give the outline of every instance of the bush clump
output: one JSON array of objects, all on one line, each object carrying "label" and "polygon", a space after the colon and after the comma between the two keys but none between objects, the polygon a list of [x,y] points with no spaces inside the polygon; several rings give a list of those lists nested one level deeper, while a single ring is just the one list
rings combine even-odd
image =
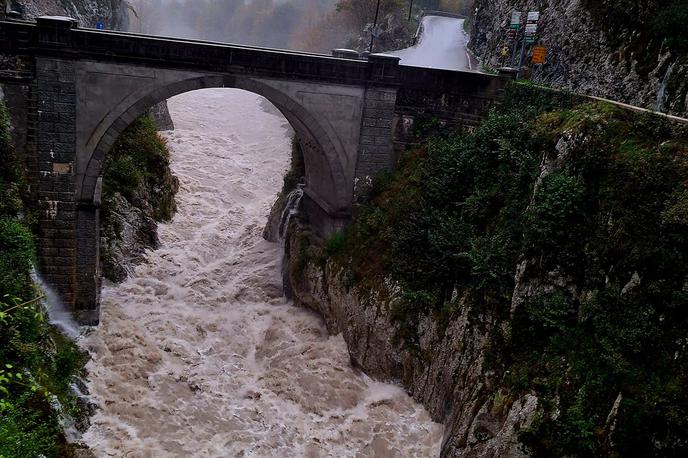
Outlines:
[{"label": "bush clump", "polygon": [[9,114],[4,104],[0,101],[0,216],[7,216],[14,217],[22,210],[23,206],[21,190],[25,185],[25,183],[21,168],[14,152],[10,131],[10,125]]},{"label": "bush clump", "polygon": [[154,120],[147,114],[136,119],[120,136],[106,158],[103,169],[104,218],[107,222],[107,214],[111,204],[110,199],[117,191],[133,205],[140,208],[151,208],[152,216],[156,221],[169,221],[176,211],[175,197],[178,187],[178,182],[169,169],[169,150],[165,141],[158,133]]},{"label": "bush clump", "polygon": [[32,234],[19,220],[4,217],[0,217],[0,260],[0,291],[2,295],[19,296],[25,297],[27,290],[26,286],[31,283],[29,274],[35,260],[34,255],[35,251]]},{"label": "bush clump", "polygon": [[517,85],[510,88],[502,106],[494,110],[475,132],[436,137],[423,149],[407,153],[395,174],[386,178],[369,203],[359,209],[336,250],[328,250],[333,260],[349,266],[358,285],[377,284],[390,275],[402,289],[401,299],[394,306],[393,315],[400,325],[400,337],[409,348],[418,348],[417,324],[420,316],[450,317],[467,305],[474,313],[488,313],[498,321],[486,368],[496,376],[495,390],[514,399],[528,392],[538,395],[542,412],[531,428],[520,432],[522,440],[536,456],[681,456],[688,453],[688,393],[682,388],[688,378],[688,231],[688,130],[651,114],[640,115],[600,102],[590,103],[544,90]]}]

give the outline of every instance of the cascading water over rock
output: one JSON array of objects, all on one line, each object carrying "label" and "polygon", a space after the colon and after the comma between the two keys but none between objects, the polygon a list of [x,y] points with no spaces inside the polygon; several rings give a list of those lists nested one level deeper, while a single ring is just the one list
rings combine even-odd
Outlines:
[{"label": "cascading water over rock", "polygon": [[287,202],[281,216],[280,220],[279,233],[282,240],[286,237],[286,233],[288,229],[289,223],[292,217],[298,214],[299,210],[299,206],[304,193],[303,188],[303,184],[299,184],[296,188],[289,193],[287,197]]},{"label": "cascading water over rock", "polygon": [[71,313],[64,305],[55,291],[45,283],[36,270],[32,268],[31,275],[32,279],[36,285],[38,285],[44,296],[43,304],[48,314],[49,322],[61,332],[72,340],[76,340],[81,334],[80,328],[73,318]]}]

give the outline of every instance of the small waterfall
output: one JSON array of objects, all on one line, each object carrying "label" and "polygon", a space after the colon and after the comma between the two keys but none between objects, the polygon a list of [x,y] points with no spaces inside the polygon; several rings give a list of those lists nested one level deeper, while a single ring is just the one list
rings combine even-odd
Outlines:
[{"label": "small waterfall", "polygon": [[299,184],[296,188],[288,194],[286,204],[280,219],[279,232],[279,237],[282,248],[282,256],[280,269],[281,271],[283,294],[288,298],[292,298],[293,296],[288,276],[288,264],[287,259],[288,255],[286,247],[286,238],[290,220],[295,215],[299,213],[299,206],[304,193],[303,188],[304,184]]},{"label": "small waterfall", "polygon": [[287,234],[289,223],[292,217],[298,213],[299,206],[304,193],[303,188],[304,184],[299,184],[296,189],[290,192],[287,197],[287,202],[281,216],[279,230],[280,239],[284,240]]},{"label": "small waterfall", "polygon": [[666,72],[657,95],[657,100],[656,111],[661,112],[665,101],[667,84],[672,73],[674,66],[675,62],[670,64]]},{"label": "small waterfall", "polygon": [[78,325],[74,320],[70,311],[65,308],[56,292],[43,280],[35,269],[32,269],[31,276],[33,280],[39,287],[41,291],[45,294],[45,298],[43,302],[48,314],[49,322],[70,339],[74,340],[80,336],[80,330]]},{"label": "small waterfall", "polygon": [[[33,281],[44,295],[41,305],[47,310],[49,324],[53,326],[61,333],[73,341],[81,336],[80,328],[73,318],[70,311],[66,309],[56,292],[49,286],[34,268],[31,270],[31,277]],[[75,443],[82,439],[82,434],[77,426],[78,418],[86,418],[93,413],[80,413],[77,418],[73,417],[71,413],[64,408],[57,396],[51,394],[50,401],[53,410],[58,414],[59,422],[68,443]],[[70,385],[73,394],[76,398],[78,404],[88,406],[92,404],[89,397],[83,393],[79,386],[73,381]]]}]

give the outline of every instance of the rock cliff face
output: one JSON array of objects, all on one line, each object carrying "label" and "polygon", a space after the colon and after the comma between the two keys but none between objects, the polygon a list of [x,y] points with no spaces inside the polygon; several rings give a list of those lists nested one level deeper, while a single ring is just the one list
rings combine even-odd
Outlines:
[{"label": "rock cliff face", "polygon": [[176,211],[175,196],[179,186],[178,180],[171,172],[169,160],[169,151],[165,142],[157,133],[160,124],[150,115],[137,119],[122,134],[106,159],[104,166],[103,189],[103,206],[101,212],[101,254],[103,276],[112,281],[119,282],[124,280],[136,265],[143,261],[146,250],[158,248],[157,222],[170,220]]},{"label": "rock cliff face", "polygon": [[585,94],[599,96],[681,116],[688,116],[688,57],[684,51],[656,33],[656,19],[659,14],[672,15],[671,11],[661,11],[669,2],[646,1],[642,2],[616,2],[617,5],[630,4],[622,13],[607,5],[613,2],[584,0],[477,0],[471,47],[485,65],[494,68],[504,65],[498,51],[504,46],[511,47],[506,35],[512,11],[541,11],[537,43],[548,48],[546,64],[540,69],[534,69],[529,76],[535,81]]},{"label": "rock cliff face", "polygon": [[29,19],[44,15],[59,15],[72,17],[78,20],[81,27],[93,27],[100,22],[110,29],[119,30],[126,30],[128,26],[128,3],[123,0],[8,0],[12,8],[22,14],[22,18]]},{"label": "rock cliff face", "polygon": [[508,404],[494,395],[494,381],[482,369],[491,334],[499,322],[495,315],[477,312],[468,303],[459,315],[447,323],[442,323],[431,316],[422,317],[418,326],[420,338],[418,349],[411,351],[398,341],[399,324],[393,320],[392,304],[399,292],[390,278],[373,289],[352,286],[345,269],[333,262],[324,262],[323,241],[298,223],[292,223],[286,245],[288,270],[287,278],[296,302],[317,312],[323,317],[331,334],[343,334],[353,363],[374,378],[401,382],[417,401],[425,405],[434,420],[446,426],[441,456],[502,457],[527,457],[515,433],[520,429],[529,427],[538,406],[538,398],[529,394]]},{"label": "rock cliff face", "polygon": [[169,112],[167,101],[165,100],[155,105],[151,108],[149,112],[155,122],[156,126],[159,131],[174,130],[174,124],[171,116]]},{"label": "rock cliff face", "polygon": [[611,105],[523,84],[508,88],[503,103],[472,134],[462,133],[406,153],[394,174],[376,178],[369,201],[355,209],[353,221],[343,232],[321,241],[303,222],[292,221],[286,242],[287,283],[295,301],[322,314],[330,332],[343,334],[353,362],[373,377],[400,382],[446,428],[442,456],[498,457],[547,456],[681,456],[686,454],[684,419],[688,410],[688,396],[672,387],[686,376],[685,313],[688,242],[684,236],[688,218],[685,178],[688,173],[688,132],[682,123],[671,124],[652,114],[640,115]]},{"label": "rock cliff face", "polygon": [[146,200],[138,199],[139,206],[135,206],[119,193],[115,193],[109,200],[107,213],[103,220],[101,231],[101,258],[103,262],[102,271],[105,278],[115,282],[124,281],[136,265],[143,262],[146,250],[158,248],[159,242],[157,232],[157,223],[153,217],[153,212]]}]

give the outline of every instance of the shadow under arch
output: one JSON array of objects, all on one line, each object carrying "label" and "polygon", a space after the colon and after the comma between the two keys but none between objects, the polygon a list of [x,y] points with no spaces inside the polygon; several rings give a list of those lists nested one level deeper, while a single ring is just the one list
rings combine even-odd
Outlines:
[{"label": "shadow under arch", "polygon": [[134,101],[128,98],[118,104],[102,119],[86,143],[86,149],[92,151],[84,170],[77,179],[77,201],[87,204],[100,201],[100,187],[98,183],[105,157],[123,131],[136,119],[158,103],[180,94],[206,88],[230,88],[241,89],[263,96],[281,112],[296,132],[303,149],[306,172],[306,186],[318,197],[319,203],[329,207],[322,210],[335,212],[347,206],[350,202],[353,183],[348,182],[342,162],[338,155],[336,145],[340,140],[331,137],[321,123],[303,106],[287,94],[264,83],[247,77],[209,75],[185,79],[168,84],[144,95],[137,95]]}]

